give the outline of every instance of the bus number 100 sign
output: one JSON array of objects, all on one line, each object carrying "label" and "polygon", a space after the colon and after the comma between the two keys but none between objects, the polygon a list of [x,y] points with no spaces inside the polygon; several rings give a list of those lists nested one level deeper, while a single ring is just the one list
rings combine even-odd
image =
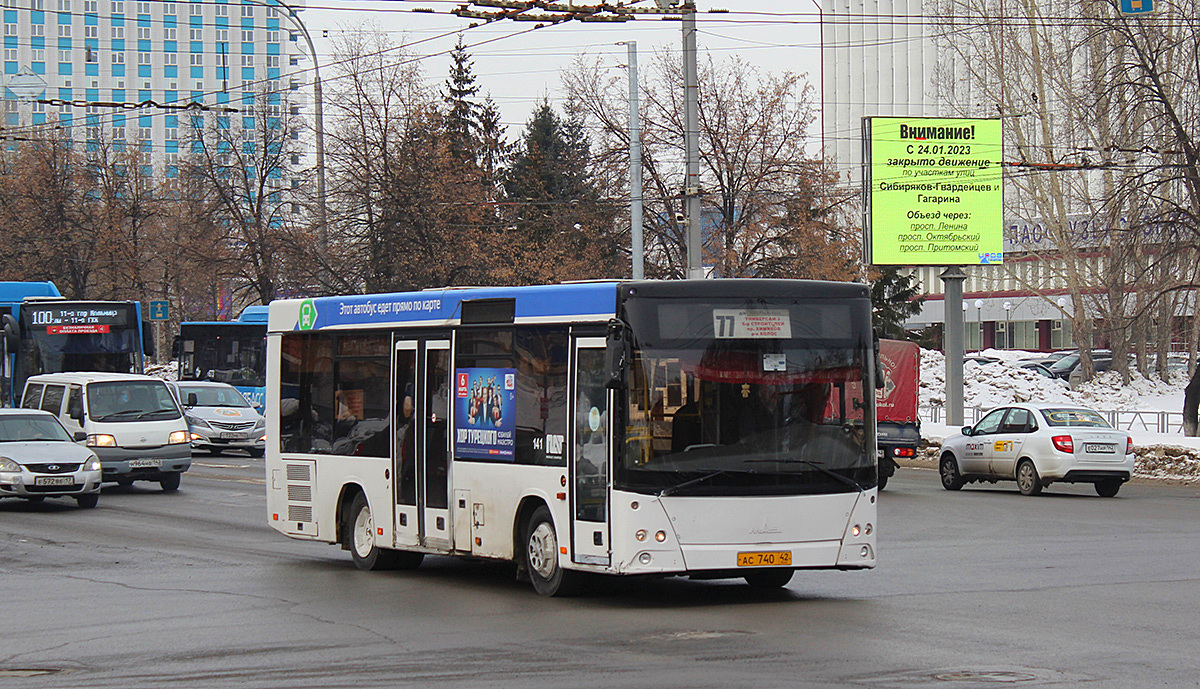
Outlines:
[{"label": "bus number 100 sign", "polygon": [[756,310],[745,309],[713,309],[713,327],[714,337],[720,339],[791,339],[790,312],[782,309],[775,310],[769,309]]}]

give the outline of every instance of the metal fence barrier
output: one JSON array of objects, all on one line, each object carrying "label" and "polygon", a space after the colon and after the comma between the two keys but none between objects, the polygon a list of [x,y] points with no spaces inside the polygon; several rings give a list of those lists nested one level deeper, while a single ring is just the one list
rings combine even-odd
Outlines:
[{"label": "metal fence barrier", "polygon": [[[1162,434],[1183,434],[1183,412],[1110,410],[1112,411],[1100,411],[1114,428],[1130,431],[1137,430]],[[938,424],[942,423],[945,415],[944,406],[939,404],[923,405],[918,408],[918,416],[921,420]],[[974,425],[989,410],[981,407],[965,407],[963,411],[964,415],[964,425]]]}]

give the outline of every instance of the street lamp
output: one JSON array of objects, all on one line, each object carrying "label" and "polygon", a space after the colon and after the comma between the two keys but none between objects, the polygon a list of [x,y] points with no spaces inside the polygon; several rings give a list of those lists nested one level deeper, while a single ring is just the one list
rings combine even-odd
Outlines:
[{"label": "street lamp", "polygon": [[982,352],[982,328],[981,311],[983,304],[983,300],[978,299],[973,303],[977,311],[977,335],[979,344],[979,348]]},{"label": "street lamp", "polygon": [[[969,305],[967,301],[963,301],[962,306],[964,326],[964,339],[968,339],[967,345],[970,345],[969,340],[966,336],[965,329],[965,323],[969,321],[968,312]],[[969,347],[964,348],[969,350]]]},{"label": "street lamp", "polygon": [[280,0],[247,0],[269,8],[279,8],[285,11],[289,19],[304,37],[313,63],[314,81],[314,122],[316,151],[317,181],[317,221],[318,227],[317,240],[319,259],[322,263],[320,273],[325,275],[325,265],[328,259],[328,245],[324,144],[323,121],[323,95],[318,56],[306,26],[300,18],[296,9]]},{"label": "street lamp", "polygon": [[1005,321],[1006,325],[1005,332],[1005,349],[1009,349],[1012,348],[1013,339],[1011,331],[1011,326],[1010,315],[1012,307],[1012,303],[1006,300],[1003,304],[1003,308],[1005,312]]}]

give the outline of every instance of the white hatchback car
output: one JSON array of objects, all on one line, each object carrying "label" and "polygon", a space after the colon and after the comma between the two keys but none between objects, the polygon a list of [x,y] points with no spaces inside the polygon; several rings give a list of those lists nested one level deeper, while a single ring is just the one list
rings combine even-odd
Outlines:
[{"label": "white hatchback car", "polygon": [[1055,482],[1091,482],[1101,497],[1114,497],[1135,469],[1131,437],[1122,431],[1112,428],[1102,415],[1090,409],[1059,404],[1015,404],[991,410],[973,427],[963,427],[962,433],[946,439],[940,456],[939,469],[943,488],[956,491],[968,482],[979,481],[1016,480],[1021,494],[1036,495],[1046,486]]}]

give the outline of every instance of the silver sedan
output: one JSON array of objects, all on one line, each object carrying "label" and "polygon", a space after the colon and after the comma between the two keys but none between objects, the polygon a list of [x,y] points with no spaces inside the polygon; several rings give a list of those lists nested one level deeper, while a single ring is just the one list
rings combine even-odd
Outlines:
[{"label": "silver sedan", "polygon": [[81,508],[96,507],[100,493],[102,472],[99,459],[90,449],[77,443],[83,437],[73,438],[54,415],[44,411],[27,409],[0,409],[0,497],[23,498],[32,502],[40,502],[49,497],[73,497]]},{"label": "silver sedan", "polygon": [[977,481],[1015,480],[1022,495],[1035,495],[1054,482],[1092,483],[1100,497],[1113,497],[1132,475],[1134,460],[1131,437],[1123,431],[1112,428],[1102,415],[1092,409],[1060,404],[1015,404],[992,410],[972,427],[963,427],[962,432],[947,439],[940,454],[939,471],[943,487],[949,490],[959,490],[965,483]]}]

